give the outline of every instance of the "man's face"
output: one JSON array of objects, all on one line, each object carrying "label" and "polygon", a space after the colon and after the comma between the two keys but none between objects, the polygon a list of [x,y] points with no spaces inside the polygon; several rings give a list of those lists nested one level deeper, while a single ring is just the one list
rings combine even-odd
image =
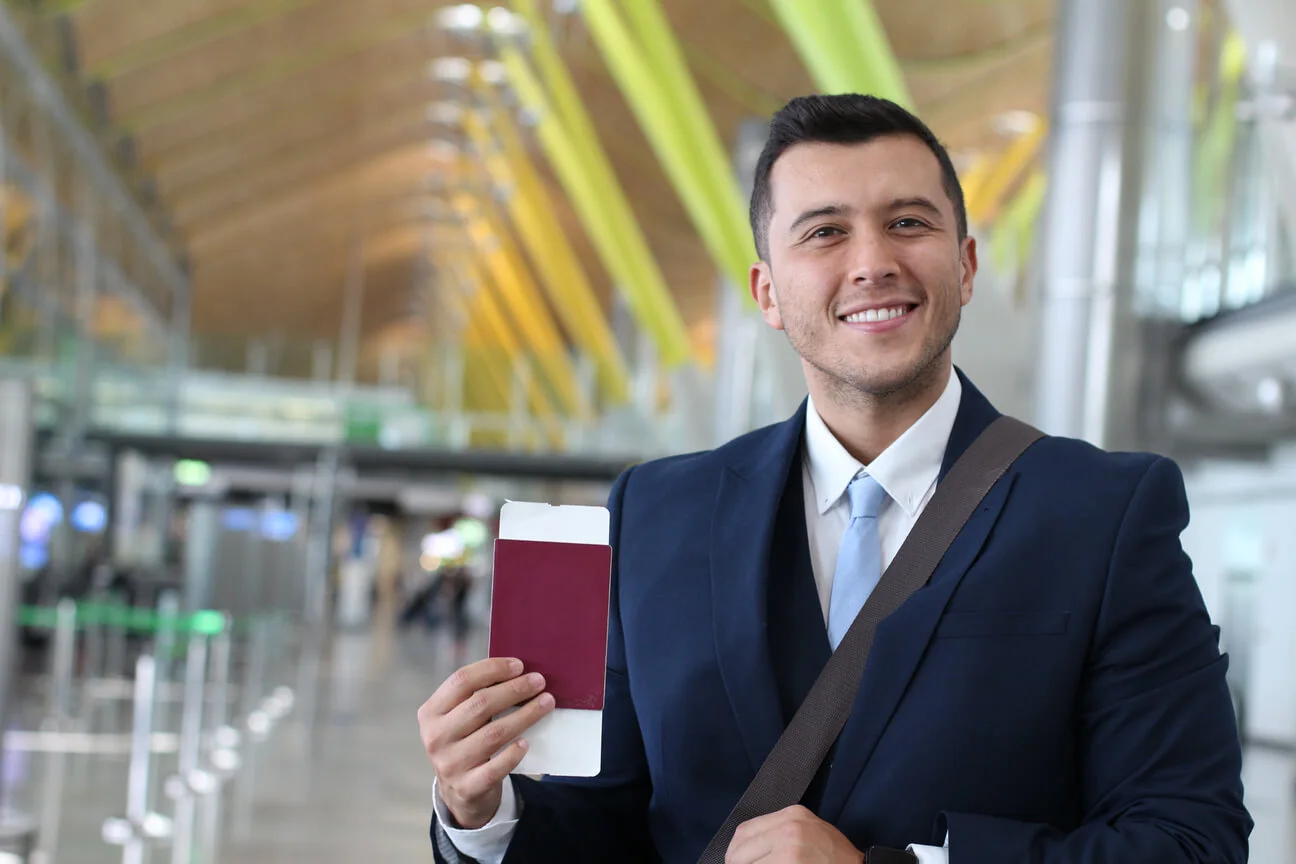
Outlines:
[{"label": "man's face", "polygon": [[812,143],[795,145],[782,154],[771,170],[772,216],[769,227],[768,260],[752,266],[750,287],[768,324],[784,331],[806,367],[807,376],[834,391],[883,396],[914,387],[943,367],[960,319],[962,306],[971,300],[976,263],[975,242],[969,238],[960,244],[953,206],[943,188],[939,160],[917,137],[896,135],[850,145]]}]

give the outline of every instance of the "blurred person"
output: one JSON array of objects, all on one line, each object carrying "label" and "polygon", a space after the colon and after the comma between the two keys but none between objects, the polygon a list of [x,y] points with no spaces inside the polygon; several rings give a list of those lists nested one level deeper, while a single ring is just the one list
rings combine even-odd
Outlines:
[{"label": "blurred person", "polygon": [[473,585],[473,577],[467,566],[461,563],[447,569],[441,588],[454,648],[454,661],[458,666],[465,662],[467,655],[467,648],[471,627],[468,602]]},{"label": "blurred person", "polygon": [[[587,780],[509,776],[524,754],[525,731],[554,707],[542,681],[505,657],[460,668],[419,710],[420,730],[436,776],[432,846],[441,861],[696,861],[747,787],[859,609],[844,599],[888,565],[951,466],[999,414],[952,362],[950,348],[977,272],[977,243],[968,235],[961,189],[947,152],[919,119],[884,99],[844,95],[796,98],[776,115],[756,171],[750,216],[760,259],[751,269],[750,288],[767,324],[784,332],[802,360],[810,397],[792,418],[708,452],[650,462],[625,472],[611,492],[613,567],[601,775]],[[964,864],[1238,864],[1246,860],[1251,820],[1242,803],[1240,745],[1219,645],[1178,537],[1189,519],[1182,478],[1175,463],[1151,454],[1109,454],[1080,441],[1051,437],[1035,442],[991,490],[925,585],[879,626],[851,717],[801,804],[741,824],[726,853],[729,864],[888,861]]]}]

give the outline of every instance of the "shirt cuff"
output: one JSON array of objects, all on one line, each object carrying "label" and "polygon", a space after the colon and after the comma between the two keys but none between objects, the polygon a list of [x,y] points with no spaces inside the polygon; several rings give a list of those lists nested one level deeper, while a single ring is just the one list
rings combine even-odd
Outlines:
[{"label": "shirt cuff", "polygon": [[501,803],[494,817],[484,826],[478,829],[470,830],[453,827],[455,823],[441,797],[435,779],[433,788],[434,808],[436,819],[456,849],[461,853],[483,864],[501,864],[517,826],[520,816],[521,806],[510,778],[503,786]]},{"label": "shirt cuff", "polygon": [[919,864],[948,864],[948,849],[945,847],[936,847],[921,845],[911,845],[906,849],[916,856]]}]

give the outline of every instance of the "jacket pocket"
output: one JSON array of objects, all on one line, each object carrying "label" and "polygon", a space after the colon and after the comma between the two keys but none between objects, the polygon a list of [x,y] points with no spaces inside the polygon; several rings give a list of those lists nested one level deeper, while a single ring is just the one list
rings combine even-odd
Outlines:
[{"label": "jacket pocket", "polygon": [[947,613],[942,617],[935,634],[936,638],[1014,637],[1033,636],[1062,635],[1067,632],[1070,614],[1065,612],[1042,613]]}]

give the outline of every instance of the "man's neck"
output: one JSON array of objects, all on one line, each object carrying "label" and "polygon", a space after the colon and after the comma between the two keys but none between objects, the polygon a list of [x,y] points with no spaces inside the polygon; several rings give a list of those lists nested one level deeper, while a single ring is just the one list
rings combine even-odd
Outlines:
[{"label": "man's neck", "polygon": [[846,450],[862,464],[867,466],[898,439],[934,405],[944,391],[953,372],[951,364],[947,359],[941,366],[924,375],[910,387],[882,396],[826,385],[813,381],[808,382],[814,405],[824,423]]}]

